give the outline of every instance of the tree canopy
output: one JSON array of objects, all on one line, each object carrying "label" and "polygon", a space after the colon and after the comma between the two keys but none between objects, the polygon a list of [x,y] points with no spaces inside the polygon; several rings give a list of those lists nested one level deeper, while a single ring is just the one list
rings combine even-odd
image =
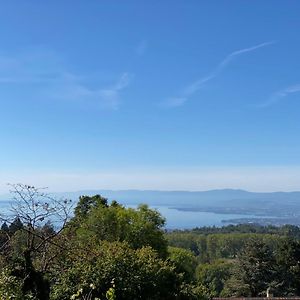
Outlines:
[{"label": "tree canopy", "polygon": [[43,191],[32,186],[15,185],[11,187],[15,200],[11,215],[1,216],[3,222],[0,231],[0,299],[29,300],[62,300],[131,299],[162,300],[175,299],[179,300],[200,299],[205,300],[212,297],[253,296],[265,296],[267,291],[277,296],[295,296],[300,294],[300,255],[299,228],[294,226],[272,227],[264,227],[253,225],[230,226],[221,228],[198,228],[193,230],[175,231],[164,230],[165,220],[160,213],[144,204],[134,208],[128,208],[115,201],[110,201],[100,195],[80,197],[72,213],[72,203],[66,199],[55,199]]}]

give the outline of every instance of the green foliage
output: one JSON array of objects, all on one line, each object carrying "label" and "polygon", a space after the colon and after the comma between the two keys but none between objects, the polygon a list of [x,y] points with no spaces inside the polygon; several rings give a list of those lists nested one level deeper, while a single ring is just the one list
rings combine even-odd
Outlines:
[{"label": "green foliage", "polygon": [[169,258],[171,262],[175,265],[177,274],[178,273],[183,274],[183,277],[184,281],[190,282],[194,280],[195,278],[195,270],[197,266],[198,262],[194,254],[190,251],[185,249],[173,247],[169,247],[168,249],[169,253]]},{"label": "green foliage", "polygon": [[116,294],[115,289],[116,288],[112,287],[106,292],[106,299],[109,300],[115,300],[116,298]]},{"label": "green foliage", "polygon": [[108,206],[106,199],[98,195],[93,197],[81,197],[78,205],[75,209],[75,218],[71,223],[71,227],[76,233],[77,241],[83,244],[92,239],[100,242],[104,240],[112,242],[115,241],[127,242],[132,248],[137,249],[145,246],[149,246],[158,251],[160,257],[166,257],[167,253],[167,245],[162,228],[165,224],[165,220],[157,211],[149,209],[147,205],[141,205],[136,209],[126,208],[116,202]]},{"label": "green foliage", "polygon": [[241,225],[235,226],[231,225],[226,227],[220,228],[213,227],[209,228],[200,228],[189,231],[174,231],[166,234],[169,245],[184,248],[192,251],[197,257],[200,264],[197,268],[196,274],[198,279],[198,285],[203,286],[208,290],[210,295],[215,297],[222,296],[232,297],[233,296],[265,296],[267,288],[273,295],[281,296],[285,295],[294,296],[300,294],[300,248],[299,241],[294,239],[299,237],[299,227],[288,225],[280,227],[269,226],[265,227],[253,225]]},{"label": "green foliage", "polygon": [[93,297],[98,297],[103,300],[112,286],[112,280],[114,283],[114,291],[116,299],[172,299],[174,292],[178,290],[179,280],[174,270],[173,266],[162,260],[157,256],[156,252],[149,247],[138,249],[137,250],[130,248],[127,244],[118,242],[102,242],[101,244],[94,247],[92,252],[88,249],[84,249],[70,257],[63,267],[66,271],[62,273],[57,274],[57,280],[52,289],[52,299],[59,300],[63,300],[68,299],[80,289],[86,293],[92,283],[95,287],[92,293]]},{"label": "green foliage", "polygon": [[223,258],[230,259],[235,259],[249,240],[254,239],[260,240],[262,242],[268,244],[271,249],[275,249],[280,241],[284,240],[284,236],[272,234],[243,233],[218,233],[204,235],[196,233],[175,231],[165,235],[170,246],[179,247],[191,250],[194,254],[198,256],[199,260],[204,263],[207,262],[213,262],[214,260]]},{"label": "green foliage", "polygon": [[199,283],[204,286],[209,292],[211,296],[216,297],[220,296],[224,288],[226,282],[231,276],[232,271],[234,263],[230,261],[221,260],[217,260],[209,265],[209,263],[203,264],[199,264],[196,271],[196,276]]},{"label": "green foliage", "polygon": [[40,299],[36,297],[33,293],[29,292],[28,293],[24,292],[23,285],[23,281],[20,277],[15,276],[14,271],[7,268],[5,268],[1,271],[0,276],[0,299],[3,300],[36,300]]},{"label": "green foliage", "polygon": [[23,225],[19,217],[16,217],[12,223],[10,224],[9,229],[10,234],[14,234],[17,231],[22,229],[23,227]]},{"label": "green foliage", "polygon": [[204,258],[204,254],[206,251],[206,236],[195,234],[190,232],[172,231],[174,232],[167,233],[165,236],[167,240],[169,245],[175,247],[187,249],[191,251],[197,256],[203,256]]},{"label": "green foliage", "polygon": [[7,233],[9,232],[9,228],[6,222],[4,222],[1,226],[1,231]]},{"label": "green foliage", "polygon": [[0,274],[0,299],[7,300],[24,300],[24,296],[22,290],[22,284],[21,280],[12,275],[10,271],[7,269],[3,269]]},{"label": "green foliage", "polygon": [[[21,206],[21,219],[17,216],[11,223],[2,225],[0,232],[0,299],[27,300],[31,299],[40,300],[117,300],[129,299],[162,300],[207,300],[214,297],[264,296],[268,290],[276,296],[295,296],[300,294],[300,228],[288,225],[282,227],[247,225],[221,227],[199,228],[189,231],[180,231],[164,232],[165,219],[155,210],[150,209],[147,205],[140,205],[137,209],[127,208],[115,201],[111,202],[99,195],[80,197],[72,218],[62,230],[55,229],[43,216],[37,216],[37,212],[52,214],[56,207],[59,212],[63,212],[65,203],[54,202],[54,208],[50,210],[47,202],[34,202],[34,198],[27,197],[32,205]],[[33,187],[17,185],[18,192],[46,196]],[[30,217],[26,211],[28,207],[32,208]]]},{"label": "green foliage", "polygon": [[[225,297],[251,297],[251,292],[250,285],[243,280],[245,279],[239,278],[236,276],[232,276],[226,282],[225,281],[224,288],[220,294],[220,296]],[[239,269],[235,269],[236,275]]]},{"label": "green foliage", "polygon": [[256,224],[239,224],[237,225],[229,225],[222,227],[202,227],[193,229],[188,231],[189,232],[197,234],[202,234],[207,235],[211,234],[244,233],[268,234],[273,234],[283,236],[287,236],[293,238],[300,239],[300,227],[293,225],[284,225],[280,227],[271,225],[265,226],[260,225]]},{"label": "green foliage", "polygon": [[80,196],[76,207],[74,211],[74,219],[80,221],[81,221],[87,217],[90,212],[93,208],[106,207],[108,206],[107,201],[107,199],[99,195],[94,195],[96,196]]},{"label": "green foliage", "polygon": [[275,252],[276,266],[277,280],[276,284],[273,288],[274,293],[278,295],[285,296],[292,296],[300,295],[300,242],[289,238],[280,243]]},{"label": "green foliage", "polygon": [[[241,280],[243,291],[245,288],[245,284],[247,284],[247,294],[250,292],[251,297],[256,297],[264,295],[272,283],[276,279],[275,264],[275,259],[272,251],[269,246],[261,241],[256,239],[251,239],[247,244],[241,253],[238,258],[238,267],[233,275],[237,280]],[[245,292],[240,290],[242,289],[238,285],[234,292],[238,293],[242,296],[248,296],[242,294]]]},{"label": "green foliage", "polygon": [[180,291],[178,299],[183,300],[207,300],[211,299],[209,291],[202,285],[197,285],[185,283],[183,283],[180,288]]}]

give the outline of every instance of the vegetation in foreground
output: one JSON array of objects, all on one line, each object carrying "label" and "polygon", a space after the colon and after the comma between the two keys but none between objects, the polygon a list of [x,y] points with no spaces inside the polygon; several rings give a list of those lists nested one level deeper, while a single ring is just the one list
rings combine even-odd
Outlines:
[{"label": "vegetation in foreground", "polygon": [[11,215],[2,216],[3,222],[0,233],[0,299],[20,299],[57,300],[82,299],[86,300],[107,299],[207,299],[220,296],[265,296],[267,289],[276,296],[291,296],[300,295],[300,230],[297,226],[267,227],[248,225],[229,226],[222,228],[198,228],[193,230],[164,232],[165,219],[156,211],[151,209],[146,205],[141,205],[136,209],[126,208],[115,201],[109,202],[99,195],[91,196],[81,196],[74,210],[70,201],[62,199],[56,200],[35,187],[23,185],[15,185],[11,187],[16,200]]}]

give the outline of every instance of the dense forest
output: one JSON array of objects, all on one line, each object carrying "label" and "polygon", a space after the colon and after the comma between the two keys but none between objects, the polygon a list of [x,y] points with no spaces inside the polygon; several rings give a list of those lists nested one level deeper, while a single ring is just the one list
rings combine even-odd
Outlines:
[{"label": "dense forest", "polygon": [[216,227],[169,231],[164,230],[165,220],[156,210],[151,209],[146,205],[140,205],[137,209],[127,208],[115,201],[110,202],[99,195],[91,196],[81,196],[75,206],[67,199],[55,199],[35,187],[24,185],[12,185],[12,192],[15,200],[11,210],[7,215],[1,215],[2,223],[0,234],[0,299],[22,299],[53,300],[82,299],[86,300],[139,299],[209,299],[213,297],[250,296],[265,296],[267,291],[276,296],[291,296],[300,295],[300,228],[288,225],[282,227],[249,225],[233,225],[220,228]]}]

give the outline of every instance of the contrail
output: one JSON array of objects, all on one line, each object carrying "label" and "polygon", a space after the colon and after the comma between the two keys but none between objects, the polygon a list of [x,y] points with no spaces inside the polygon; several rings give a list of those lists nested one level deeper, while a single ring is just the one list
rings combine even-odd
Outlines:
[{"label": "contrail", "polygon": [[291,94],[293,94],[299,92],[300,92],[300,84],[296,84],[288,87],[279,91],[278,91],[271,96],[270,99],[264,102],[257,106],[259,108],[263,108],[268,107],[279,101],[284,98]]},{"label": "contrail", "polygon": [[[226,56],[208,75],[197,80],[185,88],[181,94],[181,96],[177,97],[170,98],[165,101],[165,105],[170,107],[183,105],[188,99],[191,96],[204,86],[207,82],[217,77],[223,70],[225,68],[237,57],[245,53],[251,52],[256,50],[276,43],[274,40],[269,42],[265,42],[251,47],[241,49],[233,52]],[[183,101],[178,101],[179,98]]]},{"label": "contrail", "polygon": [[185,89],[184,92],[185,96],[189,96],[193,94],[198,90],[207,82],[217,77],[226,66],[231,62],[238,56],[248,52],[251,52],[264,47],[271,45],[275,43],[275,41],[270,41],[272,42],[267,42],[263,43],[250,47],[238,50],[231,53],[224,58],[217,66],[214,70],[212,70],[210,74],[196,81]]}]

